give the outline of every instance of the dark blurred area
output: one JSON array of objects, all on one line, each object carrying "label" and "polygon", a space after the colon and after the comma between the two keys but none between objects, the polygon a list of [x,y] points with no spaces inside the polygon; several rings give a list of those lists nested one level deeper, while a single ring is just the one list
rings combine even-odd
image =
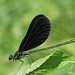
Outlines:
[{"label": "dark blurred area", "polygon": [[[17,51],[20,44],[22,40],[26,34],[26,33],[31,22],[34,17],[39,14],[43,14],[47,17],[48,17],[51,23],[51,32],[49,37],[46,42],[37,48],[37,49],[48,47],[59,43],[65,42],[71,40],[75,38],[75,1],[73,0],[42,0],[44,1],[40,0],[0,0],[0,75],[6,75],[10,73],[14,68],[17,69],[17,68],[15,67],[19,65],[15,65],[19,62],[17,60],[16,64],[15,61],[11,61],[9,62],[8,58],[10,54],[14,54],[15,51]],[[68,56],[75,55],[75,43],[73,43],[62,47],[56,48],[56,49],[64,51]],[[36,59],[36,56],[39,57],[37,56],[41,57],[40,51],[35,57],[35,54],[33,54],[33,58]],[[42,55],[49,53],[48,51],[46,52],[42,52],[41,51]],[[34,49],[35,51],[36,49],[36,48]]]}]

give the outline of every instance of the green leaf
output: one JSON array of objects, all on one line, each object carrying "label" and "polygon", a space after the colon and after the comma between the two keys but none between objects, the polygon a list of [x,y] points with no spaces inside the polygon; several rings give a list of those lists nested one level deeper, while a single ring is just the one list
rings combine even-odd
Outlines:
[{"label": "green leaf", "polygon": [[[48,71],[52,71],[55,70],[56,66],[57,68],[58,66],[63,60],[64,59],[68,58],[67,57],[62,51],[56,51],[53,55],[48,58],[45,63],[44,63],[38,68],[32,72],[31,72],[28,74],[26,75],[34,75],[32,74],[36,75],[40,75],[44,74]],[[48,74],[47,73],[47,75],[48,75]]]},{"label": "green leaf", "polygon": [[[53,75],[59,75],[63,74],[64,75],[69,75],[69,74],[73,75],[71,74],[75,75],[75,61],[63,61],[64,62],[60,62],[62,63],[55,69],[51,71],[47,71],[44,75],[50,75],[48,74]],[[75,56],[72,56],[73,59],[74,57],[75,59]],[[72,57],[67,58],[67,60],[69,60],[69,58],[70,58]]]}]

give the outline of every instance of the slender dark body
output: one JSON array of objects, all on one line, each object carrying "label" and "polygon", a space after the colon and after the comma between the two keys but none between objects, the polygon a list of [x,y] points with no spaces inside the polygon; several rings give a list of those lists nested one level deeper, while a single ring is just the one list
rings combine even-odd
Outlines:
[{"label": "slender dark body", "polygon": [[15,52],[14,56],[12,55],[9,56],[9,60],[13,59],[14,60],[20,60],[22,63],[23,61],[19,59],[24,58],[22,57],[29,54],[23,54],[23,52],[31,49],[36,47],[40,45],[48,38],[50,31],[51,27],[50,22],[48,19],[48,18],[41,14],[42,15],[37,15],[32,21],[29,27],[28,31],[21,44],[18,50],[18,51]]}]

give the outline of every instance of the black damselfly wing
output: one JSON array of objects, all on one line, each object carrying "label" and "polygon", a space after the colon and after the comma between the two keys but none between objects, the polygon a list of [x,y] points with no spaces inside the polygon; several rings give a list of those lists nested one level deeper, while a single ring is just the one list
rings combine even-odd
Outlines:
[{"label": "black damselfly wing", "polygon": [[29,50],[38,46],[42,44],[47,38],[50,32],[51,27],[50,22],[47,17],[46,17],[43,15],[37,15],[32,21],[28,30],[28,31],[21,44],[18,51],[21,52]]}]

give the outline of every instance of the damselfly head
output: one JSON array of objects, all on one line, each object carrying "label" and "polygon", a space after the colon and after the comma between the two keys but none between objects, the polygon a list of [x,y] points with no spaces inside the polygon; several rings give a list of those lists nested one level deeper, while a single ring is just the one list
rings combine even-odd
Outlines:
[{"label": "damselfly head", "polygon": [[13,59],[13,57],[15,56],[11,55],[9,56],[9,60]]}]

